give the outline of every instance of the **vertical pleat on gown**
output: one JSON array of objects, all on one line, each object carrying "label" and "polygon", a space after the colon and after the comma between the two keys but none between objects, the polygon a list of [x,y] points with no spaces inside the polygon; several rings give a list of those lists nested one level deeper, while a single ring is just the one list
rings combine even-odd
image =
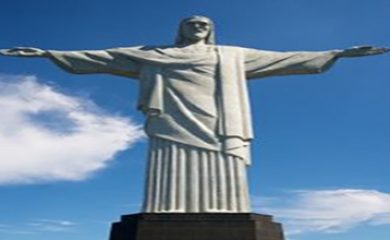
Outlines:
[{"label": "vertical pleat on gown", "polygon": [[143,211],[155,213],[174,212],[250,212],[249,199],[245,162],[241,158],[224,154],[220,152],[203,149],[158,138],[150,138],[150,144],[145,193]]}]

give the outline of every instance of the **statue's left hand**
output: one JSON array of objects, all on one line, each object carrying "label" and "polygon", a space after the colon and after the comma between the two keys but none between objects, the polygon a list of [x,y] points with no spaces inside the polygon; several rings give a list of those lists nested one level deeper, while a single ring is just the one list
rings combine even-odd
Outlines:
[{"label": "statue's left hand", "polygon": [[367,46],[357,46],[344,50],[342,50],[338,51],[338,57],[357,57],[366,56],[383,54],[390,51],[390,48],[379,47]]},{"label": "statue's left hand", "polygon": [[0,49],[0,55],[9,56],[28,57],[46,57],[47,55],[47,51],[38,48],[24,47],[15,47],[17,48],[7,49]]}]

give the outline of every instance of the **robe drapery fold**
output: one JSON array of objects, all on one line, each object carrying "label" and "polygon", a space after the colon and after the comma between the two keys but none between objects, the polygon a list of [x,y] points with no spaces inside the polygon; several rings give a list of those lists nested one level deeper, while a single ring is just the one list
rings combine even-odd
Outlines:
[{"label": "robe drapery fold", "polygon": [[[208,46],[214,52],[206,54],[187,53],[185,48],[172,46],[164,47],[143,47],[117,48],[94,51],[49,51],[51,60],[64,69],[72,73],[80,74],[99,73],[106,73],[139,79],[140,87],[138,102],[138,108],[147,115],[145,130],[149,136],[158,137],[184,144],[215,151],[219,151],[240,157],[249,164],[250,158],[248,154],[250,141],[253,137],[249,100],[246,79],[260,78],[269,76],[297,74],[319,73],[329,68],[336,59],[336,55],[333,51],[317,52],[277,52],[227,46]],[[181,77],[191,78],[190,74],[196,70],[203,71],[202,66],[212,66],[215,65],[215,93],[207,93],[214,96],[214,100],[209,96],[205,97],[204,103],[200,99],[198,105],[190,106],[189,95],[198,94],[202,98],[201,94],[188,85],[197,83],[193,81],[186,86],[181,82],[176,80]],[[178,117],[173,118],[165,113],[169,102],[177,104]],[[206,126],[211,124],[207,117],[216,118],[216,130]],[[206,105],[215,105],[217,117],[210,109],[202,112]],[[210,59],[214,53],[217,58],[214,64]],[[196,117],[191,111],[199,113]],[[176,114],[171,111],[169,114]]]}]

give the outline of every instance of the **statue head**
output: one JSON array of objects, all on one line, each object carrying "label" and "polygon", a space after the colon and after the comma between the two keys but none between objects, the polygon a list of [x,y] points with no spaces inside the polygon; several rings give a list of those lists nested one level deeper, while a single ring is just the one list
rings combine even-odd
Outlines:
[{"label": "statue head", "polygon": [[211,45],[215,44],[214,24],[211,19],[203,16],[199,16],[195,15],[197,16],[193,16],[183,19],[180,23],[179,28],[175,43],[176,45],[180,45],[184,44],[188,42],[193,42],[198,41],[204,39],[205,43]]}]

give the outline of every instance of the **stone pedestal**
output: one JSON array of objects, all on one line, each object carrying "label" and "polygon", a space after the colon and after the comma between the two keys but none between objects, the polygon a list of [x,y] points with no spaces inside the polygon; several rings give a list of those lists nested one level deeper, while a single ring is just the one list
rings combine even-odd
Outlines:
[{"label": "stone pedestal", "polygon": [[284,240],[284,238],[281,224],[272,221],[272,216],[267,215],[238,213],[233,214],[215,213],[188,214],[187,213],[165,214],[140,214],[126,215],[122,216],[121,221],[113,223],[110,235],[110,240]]}]

